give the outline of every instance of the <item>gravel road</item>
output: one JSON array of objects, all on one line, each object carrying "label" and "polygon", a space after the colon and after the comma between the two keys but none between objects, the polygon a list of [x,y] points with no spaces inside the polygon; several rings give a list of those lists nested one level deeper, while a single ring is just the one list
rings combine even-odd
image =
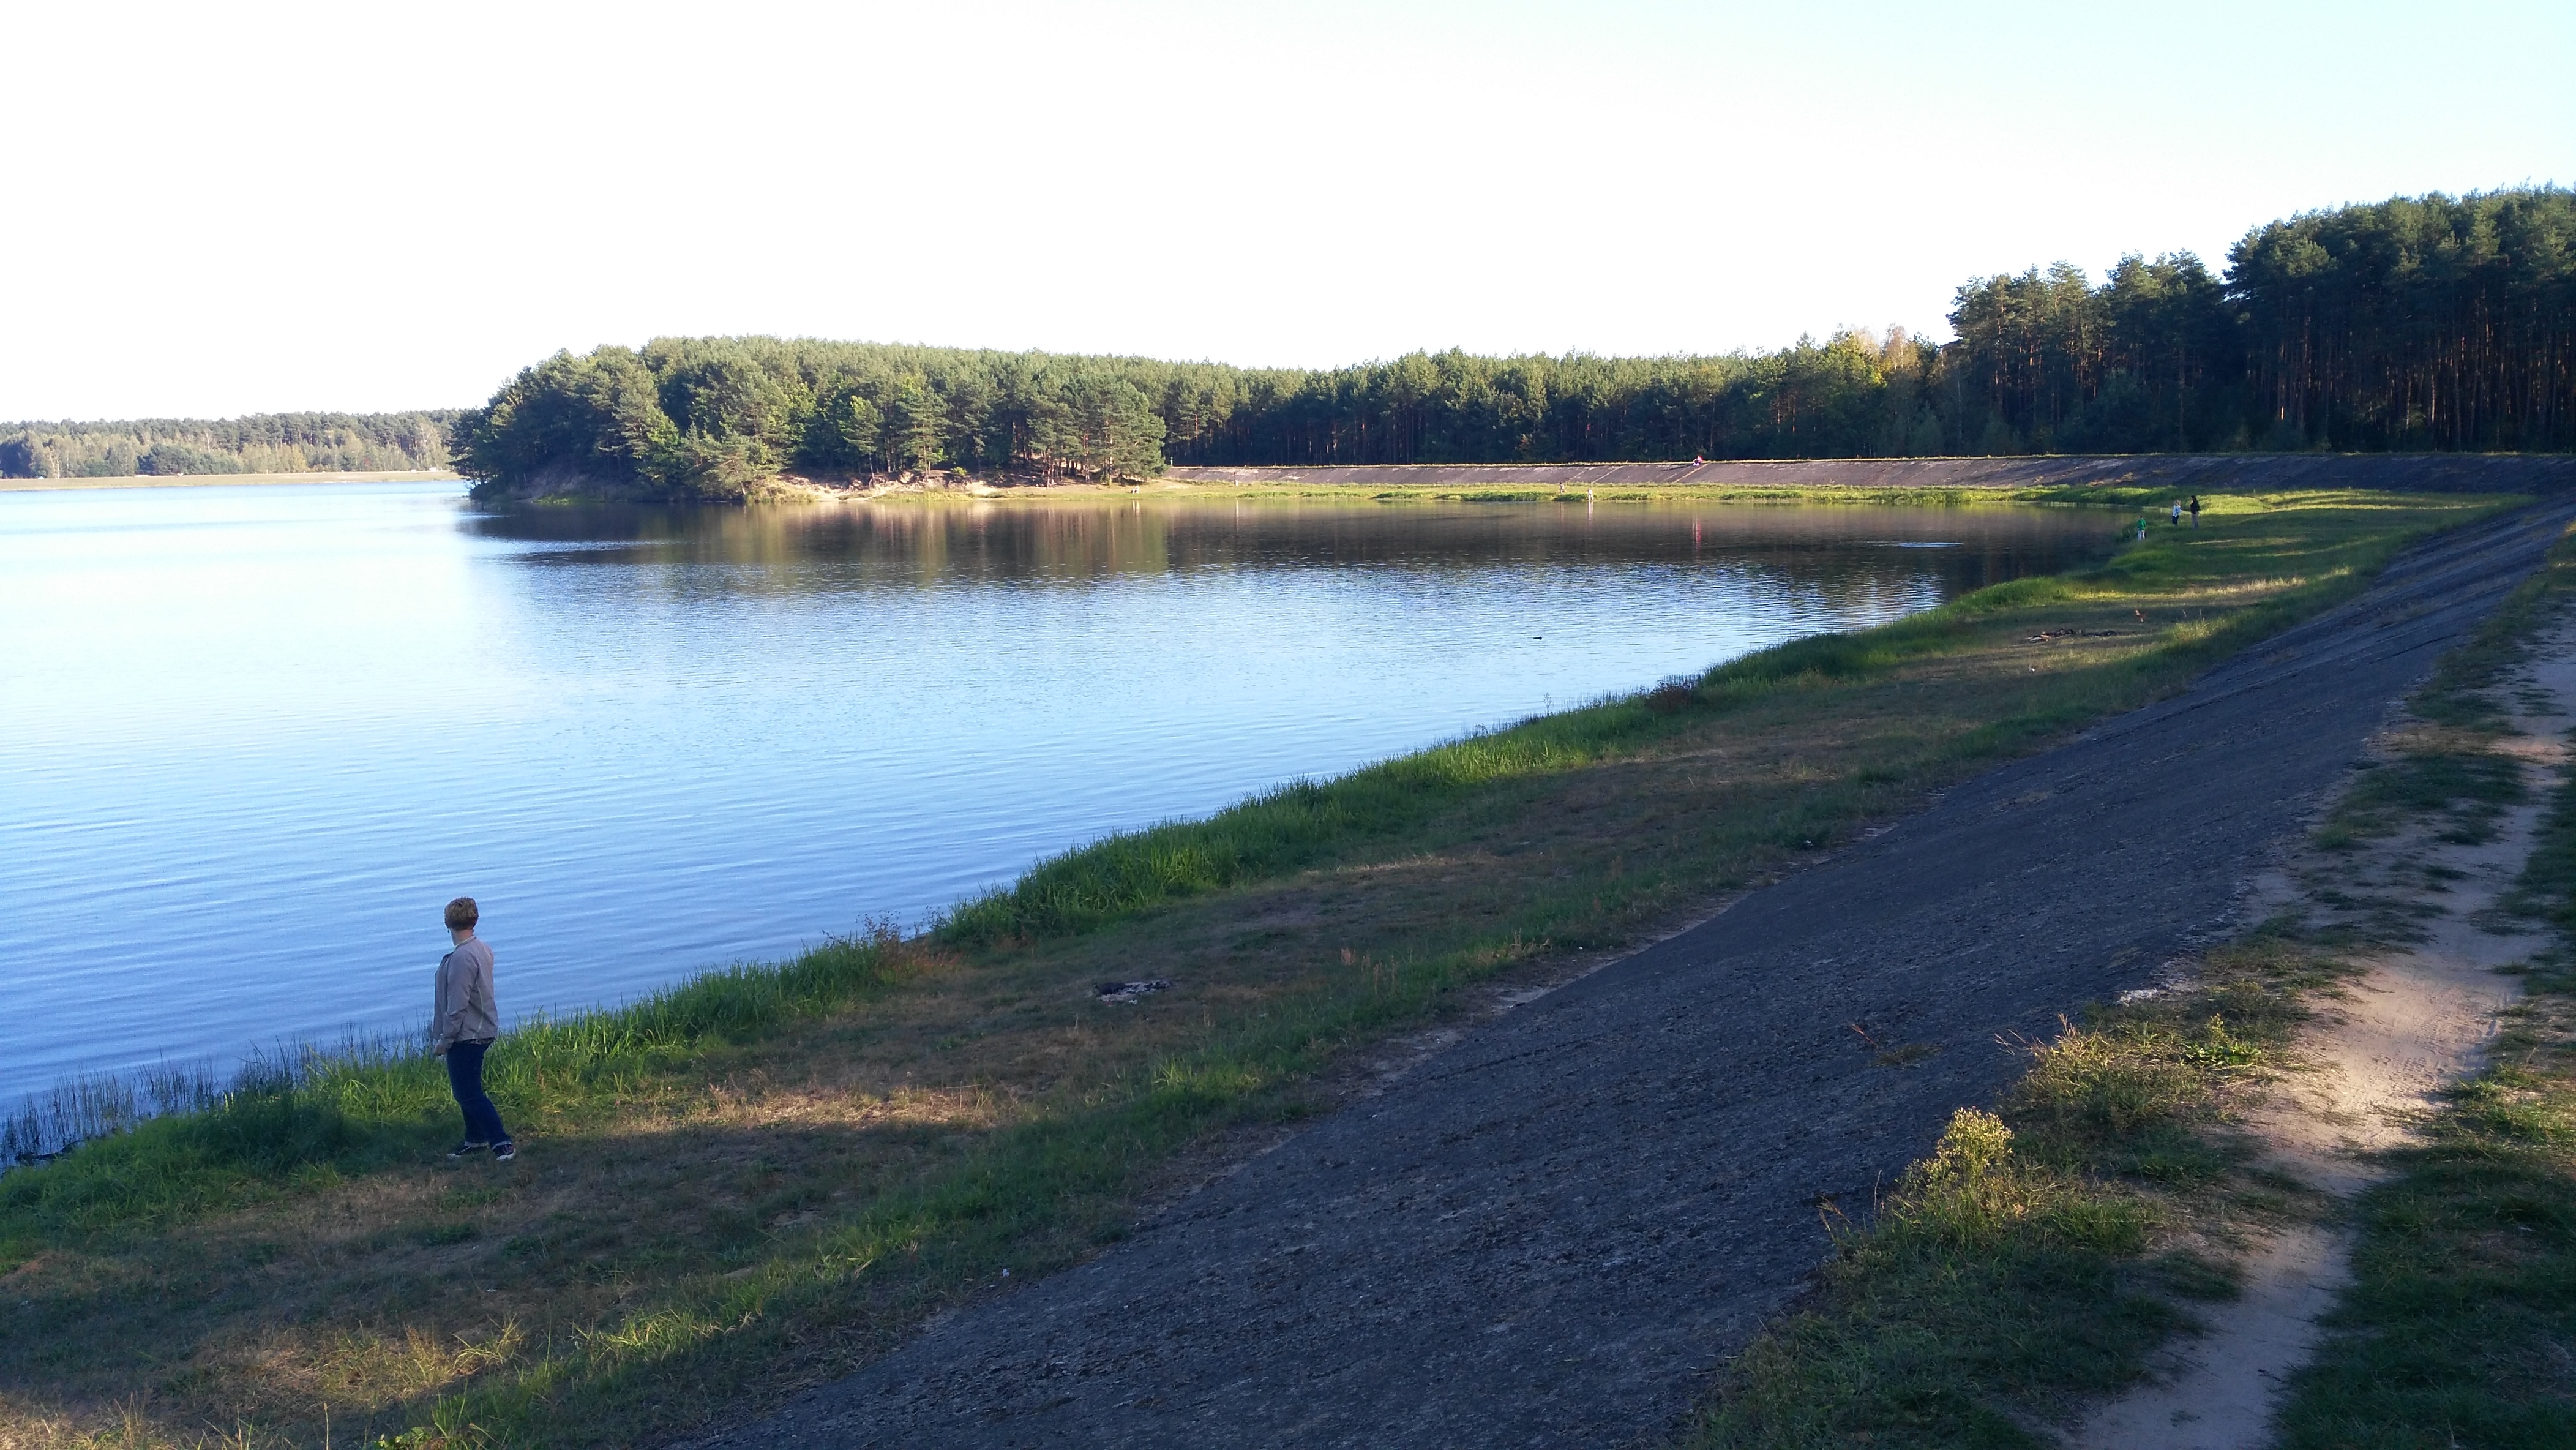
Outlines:
[{"label": "gravel road", "polygon": [[[2368,594],[2212,671],[2185,694],[1956,789],[1934,808],[1675,937],[1482,1027],[1391,1086],[1191,1196],[1098,1260],[943,1320],[894,1355],[702,1446],[1599,1446],[1672,1429],[1704,1375],[1794,1292],[1827,1250],[1820,1200],[1865,1212],[1874,1187],[1926,1152],[1954,1107],[1994,1100],[2018,1066],[1997,1038],[2050,1033],[2059,1014],[2150,980],[2162,962],[2235,922],[2240,883],[2349,766],[2393,702],[2533,568],[2576,511],[2564,498],[2432,542],[2392,565]],[[1912,1067],[1878,1067],[1853,1023],[1881,1043],[1938,1047]]]}]

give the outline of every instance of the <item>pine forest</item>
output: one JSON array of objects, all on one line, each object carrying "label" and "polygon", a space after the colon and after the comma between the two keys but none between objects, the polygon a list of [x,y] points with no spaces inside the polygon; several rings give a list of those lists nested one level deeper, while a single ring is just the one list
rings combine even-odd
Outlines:
[{"label": "pine forest", "polygon": [[720,501],[754,496],[781,477],[850,480],[948,471],[1039,478],[1148,477],[1168,465],[1314,465],[2240,451],[2562,451],[2576,445],[2576,192],[2553,186],[2410,198],[2309,213],[2255,228],[2231,249],[2222,274],[2188,253],[2125,257],[2098,283],[2070,264],[1970,279],[1955,292],[1949,343],[1850,331],[1765,353],[1651,357],[1479,356],[1453,350],[1324,370],[767,338],[668,339],[542,360],[461,415],[285,415],[223,423],[0,426],[0,475],[455,465],[488,497],[570,492]]}]

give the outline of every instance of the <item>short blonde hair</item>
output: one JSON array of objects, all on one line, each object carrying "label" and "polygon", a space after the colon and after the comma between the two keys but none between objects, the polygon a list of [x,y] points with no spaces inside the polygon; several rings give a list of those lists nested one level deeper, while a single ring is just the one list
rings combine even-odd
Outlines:
[{"label": "short blonde hair", "polygon": [[479,922],[479,911],[476,901],[470,897],[459,897],[448,903],[444,911],[444,922],[450,931],[471,929]]}]

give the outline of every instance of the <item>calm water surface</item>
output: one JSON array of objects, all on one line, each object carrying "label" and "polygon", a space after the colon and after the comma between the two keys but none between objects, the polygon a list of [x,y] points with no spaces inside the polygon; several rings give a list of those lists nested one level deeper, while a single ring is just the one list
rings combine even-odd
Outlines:
[{"label": "calm water surface", "polygon": [[13,1011],[0,1015],[0,1094],[42,1088],[67,1075],[424,1020],[446,898],[479,897],[508,1013],[618,1001],[707,965],[775,956],[881,913],[912,923],[1067,846],[1541,711],[1650,684],[1792,636],[1886,620],[1995,580],[2065,568],[2107,548],[2110,525],[2075,510],[1271,503],[1097,499],[707,511],[571,510],[500,516],[471,511],[451,483],[0,494],[0,950]]}]

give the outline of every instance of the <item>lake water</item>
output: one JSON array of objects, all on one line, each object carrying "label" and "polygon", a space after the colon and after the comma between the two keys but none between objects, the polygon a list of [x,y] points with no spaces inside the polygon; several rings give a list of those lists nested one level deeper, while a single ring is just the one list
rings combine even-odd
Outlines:
[{"label": "lake water", "polygon": [[0,1016],[0,1095],[46,1087],[66,1076],[423,1021],[448,897],[479,897],[508,1014],[618,1001],[712,964],[774,957],[883,913],[909,924],[1104,831],[1214,810],[1253,791],[1661,680],[1794,636],[1885,621],[1994,580],[2063,569],[2108,549],[2113,523],[2083,510],[1025,499],[678,512],[604,509],[477,513],[450,483],[0,493],[0,963],[12,1010]]}]

